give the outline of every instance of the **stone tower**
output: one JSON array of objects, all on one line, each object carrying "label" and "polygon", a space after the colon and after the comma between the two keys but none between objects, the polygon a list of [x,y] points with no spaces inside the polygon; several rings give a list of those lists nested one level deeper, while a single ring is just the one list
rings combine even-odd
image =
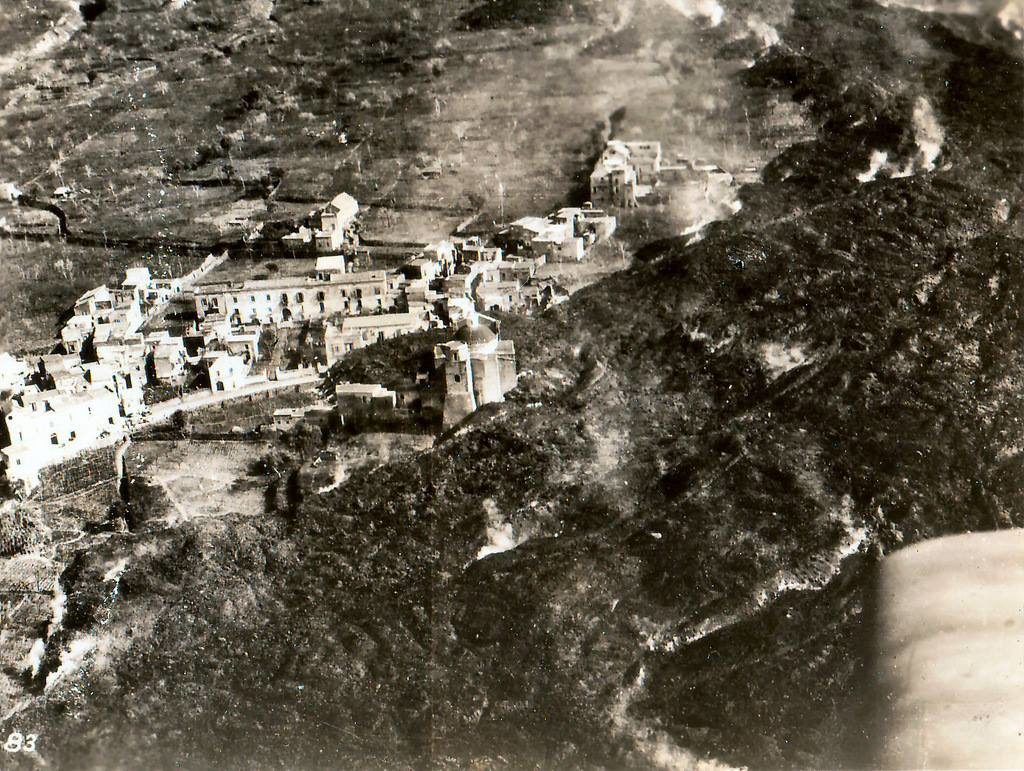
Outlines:
[{"label": "stone tower", "polygon": [[443,429],[446,430],[461,421],[478,408],[474,392],[473,376],[469,346],[462,341],[454,341],[440,346],[444,356],[445,378],[445,396],[443,414]]},{"label": "stone tower", "polygon": [[443,414],[443,428],[447,429],[458,423],[482,405],[504,401],[504,394],[516,385],[516,371],[514,347],[512,342],[499,340],[497,334],[485,325],[469,324],[459,330],[454,341],[435,347],[435,359],[439,365],[443,359],[445,378],[445,398]]}]

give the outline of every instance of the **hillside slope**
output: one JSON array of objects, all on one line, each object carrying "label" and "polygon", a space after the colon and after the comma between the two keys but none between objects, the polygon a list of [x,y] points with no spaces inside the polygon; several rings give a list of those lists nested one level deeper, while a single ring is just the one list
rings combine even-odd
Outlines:
[{"label": "hillside slope", "polygon": [[[703,759],[755,766],[828,767],[860,759],[848,716],[856,710],[861,628],[872,566],[879,553],[932,535],[1024,525],[1021,410],[1024,405],[1024,285],[1019,118],[1024,108],[1021,61],[1009,35],[973,20],[861,3],[798,0],[778,45],[745,75],[752,86],[779,88],[805,102],[820,124],[818,140],[783,152],[758,184],[744,189],[741,215],[708,228],[699,242],[661,241],[634,268],[593,285],[541,318],[505,320],[503,333],[516,339],[524,381],[509,404],[484,409],[415,460],[360,473],[329,493],[307,496],[291,514],[143,532],[82,557],[66,580],[74,608],[62,639],[94,638],[100,655],[17,719],[47,737],[43,755],[58,767],[519,767],[665,766]],[[129,558],[112,601],[99,576],[124,554]],[[888,154],[873,179],[861,181],[876,150]]]}]

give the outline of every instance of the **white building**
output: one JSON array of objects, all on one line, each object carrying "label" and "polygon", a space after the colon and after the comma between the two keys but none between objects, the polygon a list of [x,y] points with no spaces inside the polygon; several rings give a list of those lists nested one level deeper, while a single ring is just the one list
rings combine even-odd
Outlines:
[{"label": "white building", "polygon": [[74,307],[76,315],[93,317],[102,311],[113,307],[113,296],[109,289],[106,285],[101,285],[89,290],[79,297],[76,301]]},{"label": "white building", "polygon": [[462,296],[446,296],[443,301],[442,306],[450,324],[455,325],[465,322],[472,322],[477,316],[474,300],[464,295]]},{"label": "white building", "polygon": [[326,363],[330,366],[353,351],[378,342],[430,328],[432,322],[428,314],[417,312],[407,312],[348,317],[344,318],[340,328],[332,324],[328,324],[325,329]]},{"label": "white building", "polygon": [[517,281],[499,281],[490,283],[482,283],[476,289],[477,304],[482,311],[491,311],[514,312],[526,305],[521,292],[521,284]]},{"label": "white building", "polygon": [[456,273],[445,278],[442,283],[442,287],[443,295],[449,299],[465,297],[472,297],[474,281],[481,272],[475,269],[477,265],[490,263],[476,263],[473,271],[466,273]]},{"label": "white building", "polygon": [[626,207],[637,205],[637,199],[649,193],[652,187],[657,181],[661,170],[662,150],[660,142],[609,140],[590,177],[590,200],[615,206]]},{"label": "white building", "polygon": [[339,254],[324,255],[317,258],[315,265],[315,271],[317,280],[322,281],[330,281],[340,276],[346,272],[346,262],[344,256]]},{"label": "white building", "polygon": [[455,240],[454,244],[462,261],[469,262],[496,260],[501,259],[503,255],[503,250],[497,246],[487,246],[479,236],[472,236]]},{"label": "white building", "polygon": [[176,385],[182,385],[186,377],[186,369],[187,351],[182,338],[168,335],[156,341],[152,348],[152,353],[155,377],[161,382]]},{"label": "white building", "polygon": [[134,289],[109,290],[104,284],[83,294],[75,303],[74,312],[76,316],[87,316],[93,319],[95,325],[94,338],[100,342],[135,332],[142,325],[144,318]]},{"label": "white building", "polygon": [[147,303],[151,305],[161,305],[167,303],[176,296],[181,294],[183,288],[181,279],[177,278],[155,278],[151,280],[145,299]]},{"label": "white building", "polygon": [[423,251],[422,258],[429,259],[437,265],[436,272],[439,276],[447,275],[455,266],[458,256],[458,246],[454,241],[445,240],[428,245]]},{"label": "white building", "polygon": [[550,216],[554,222],[564,222],[571,226],[575,235],[585,238],[587,246],[610,238],[616,230],[617,226],[616,217],[605,212],[588,205],[581,207],[563,207]]},{"label": "white building", "polygon": [[29,365],[24,361],[8,353],[0,353],[0,392],[10,392],[17,393],[24,389],[25,383],[31,372]]},{"label": "white building", "polygon": [[521,218],[511,223],[500,235],[505,242],[509,251],[518,254],[537,256],[544,255],[553,261],[572,262],[581,260],[585,255],[585,246],[583,238],[576,236],[573,222],[561,221],[549,218],[531,216]]},{"label": "white building", "polygon": [[354,414],[393,410],[397,402],[396,392],[386,388],[380,384],[340,383],[335,387],[335,394],[338,411],[344,416]]},{"label": "white building", "polygon": [[261,337],[261,330],[259,326],[250,326],[230,333],[220,340],[227,351],[242,358],[245,363],[252,365],[260,360],[259,344]]},{"label": "white building", "polygon": [[95,327],[95,323],[92,317],[87,315],[74,315],[62,327],[60,335],[64,351],[70,354],[80,354],[85,343],[92,335]]},{"label": "white building", "polygon": [[13,398],[4,415],[4,422],[10,444],[2,450],[6,460],[6,473],[10,480],[24,482],[30,486],[37,484],[40,470],[47,466],[64,461],[82,451],[101,446],[105,440],[123,435],[123,421],[121,417],[119,399],[113,390],[105,386],[91,386],[83,390],[69,393],[61,393],[53,390],[25,392]]},{"label": "white building", "polygon": [[146,303],[152,280],[149,269],[145,267],[126,268],[125,274],[125,278],[122,282],[121,289],[127,292],[131,292],[137,303],[142,304]]},{"label": "white building", "polygon": [[233,355],[226,351],[210,351],[203,355],[203,364],[209,376],[211,390],[215,392],[237,390],[245,385],[251,367],[241,356]]},{"label": "white building", "polygon": [[314,232],[317,252],[338,252],[346,242],[350,243],[357,240],[353,227],[359,208],[357,201],[350,194],[342,193],[337,196],[321,210],[319,215],[320,225]]},{"label": "white building", "polygon": [[232,326],[230,321],[224,316],[210,315],[202,320],[197,322],[193,332],[186,333],[185,336],[199,338],[202,340],[202,346],[207,347],[215,341],[224,339],[228,337],[232,334]]},{"label": "white building", "polygon": [[123,371],[132,371],[140,367],[145,371],[145,365],[148,349],[142,333],[134,333],[120,338],[96,342],[94,346],[97,360],[102,363],[110,364]]},{"label": "white building", "polygon": [[113,390],[118,398],[122,416],[127,417],[139,414],[145,411],[144,396],[145,372],[139,365],[124,372],[114,365],[95,362],[83,365],[84,371],[84,379],[93,387],[102,386]]},{"label": "white building", "polygon": [[58,391],[70,391],[81,390],[85,387],[84,380],[84,371],[81,358],[78,354],[69,355],[53,354],[48,354],[40,357],[37,366],[39,374],[48,382],[50,387]]},{"label": "white building", "polygon": [[311,276],[285,277],[234,282],[222,281],[197,285],[194,289],[195,308],[199,319],[220,314],[234,325],[253,323],[266,324],[313,319],[336,313],[354,315],[391,309],[400,295],[401,277],[382,270],[333,273],[328,281]]},{"label": "white building", "polygon": [[407,310],[411,312],[422,313],[433,310],[435,306],[444,296],[443,292],[439,292],[431,288],[430,283],[423,279],[415,279],[404,284],[403,289]]}]

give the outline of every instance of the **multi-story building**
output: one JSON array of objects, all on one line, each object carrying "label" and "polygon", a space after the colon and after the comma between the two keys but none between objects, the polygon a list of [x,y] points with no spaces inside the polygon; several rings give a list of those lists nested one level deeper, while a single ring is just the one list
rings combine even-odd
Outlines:
[{"label": "multi-story building", "polygon": [[259,326],[249,326],[232,332],[219,340],[228,352],[241,357],[246,364],[252,365],[259,361],[260,357],[259,344],[261,337],[261,330]]},{"label": "multi-story building", "polygon": [[35,485],[41,468],[66,460],[79,452],[98,446],[105,439],[122,435],[123,427],[119,400],[113,389],[106,386],[90,386],[74,392],[42,391],[26,391],[16,396],[8,403],[4,416],[4,424],[9,444],[1,450],[6,460],[6,472],[9,479]]},{"label": "multi-story building", "polygon": [[328,323],[325,329],[326,362],[330,366],[353,351],[375,343],[403,335],[430,329],[431,321],[428,314],[416,312],[407,312],[347,317],[343,319],[340,327]]},{"label": "multi-story building", "polygon": [[319,318],[336,313],[355,315],[389,310],[394,307],[400,293],[399,284],[386,270],[336,273],[327,281],[310,276],[289,277],[235,282],[215,282],[197,285],[193,290],[196,312],[201,320],[209,314],[222,314],[234,325],[253,323],[267,324]]},{"label": "multi-story building", "polygon": [[336,252],[346,243],[358,244],[358,237],[353,227],[359,208],[357,201],[350,195],[346,193],[340,193],[319,212],[320,227],[313,232],[317,251],[322,252]]},{"label": "multi-story building", "polygon": [[74,308],[75,317],[90,317],[94,323],[94,341],[104,341],[117,338],[135,332],[142,324],[144,319],[140,304],[134,288],[110,290],[104,284],[83,294],[76,302]]},{"label": "multi-story building", "polygon": [[449,298],[470,297],[473,292],[473,287],[479,273],[477,271],[456,273],[442,280],[442,292],[445,297]]},{"label": "multi-story building", "polygon": [[476,316],[475,301],[469,297],[464,295],[457,295],[455,296],[447,296],[440,302],[440,310],[449,323],[453,325],[472,320]]},{"label": "multi-story building", "polygon": [[595,203],[599,202],[622,207],[636,206],[638,198],[643,197],[657,181],[661,169],[662,151],[660,141],[631,141],[609,140],[590,177],[590,200]]},{"label": "multi-story building", "polygon": [[499,246],[487,246],[479,236],[471,236],[463,239],[456,239],[454,243],[462,262],[490,261],[501,259],[503,255],[503,251]]},{"label": "multi-story building", "polygon": [[99,362],[111,364],[123,371],[130,371],[140,367],[145,371],[145,363],[149,348],[146,342],[146,338],[140,333],[134,333],[115,340],[111,339],[95,343],[95,349],[96,357]]},{"label": "multi-story building", "polygon": [[229,391],[236,390],[245,385],[250,369],[250,365],[244,361],[242,357],[231,354],[226,351],[210,351],[204,354],[202,361],[209,377],[210,387],[212,391]]},{"label": "multi-story building", "polygon": [[573,222],[550,218],[527,216],[513,222],[497,236],[509,254],[531,257],[545,256],[554,261],[577,261],[582,259],[585,254],[584,240],[576,235]]},{"label": "multi-story building", "polygon": [[551,215],[551,219],[556,222],[562,222],[570,224],[573,229],[574,235],[585,238],[588,246],[599,241],[605,240],[613,235],[617,226],[617,221],[615,217],[600,209],[588,205],[581,207],[564,207]]},{"label": "multi-story building", "polygon": [[105,285],[101,285],[86,292],[76,300],[74,307],[75,315],[91,317],[98,320],[116,307],[120,307],[132,302],[135,294],[130,290],[111,290]]},{"label": "multi-story building", "polygon": [[183,385],[187,375],[187,350],[182,337],[172,336],[168,335],[154,341],[152,345],[152,353],[153,371],[157,380],[164,383],[175,385]]},{"label": "multi-story building", "polygon": [[62,391],[80,390],[83,383],[82,379],[84,374],[82,358],[77,354],[68,355],[54,354],[47,354],[40,357],[37,363],[38,376],[41,382],[50,388]]},{"label": "multi-story building", "polygon": [[497,281],[493,282],[482,283],[476,287],[476,298],[478,307],[484,311],[495,311],[510,312],[517,311],[526,305],[522,296],[520,281]]},{"label": "multi-story building", "polygon": [[479,264],[480,272],[483,283],[510,282],[525,283],[535,276],[538,269],[545,264],[545,255],[533,258],[506,259],[492,262]]},{"label": "multi-story building", "polygon": [[146,303],[152,279],[149,269],[145,267],[126,268],[125,274],[125,278],[122,282],[121,287],[122,291],[127,292],[131,292],[137,303],[141,305]]},{"label": "multi-story building", "polygon": [[60,334],[63,348],[67,354],[80,354],[86,342],[92,336],[95,325],[93,318],[85,315],[75,315],[70,318],[62,328]]},{"label": "multi-story building", "polygon": [[318,252],[336,252],[347,246],[358,245],[359,240],[356,228],[356,219],[359,209],[358,202],[349,194],[341,193],[320,209],[310,212],[306,225],[300,226],[297,231],[284,236],[281,241],[286,252],[298,256],[308,254],[311,248]]},{"label": "multi-story building", "polygon": [[140,413],[145,410],[143,387],[146,382],[145,370],[137,364],[125,370],[113,365],[95,362],[83,365],[85,381],[94,387],[103,386],[113,390],[117,396],[122,416],[129,417]]},{"label": "multi-story building", "polygon": [[322,281],[330,281],[335,278],[346,272],[346,261],[344,255],[338,254],[324,255],[317,258],[315,265],[315,272],[317,280]]},{"label": "multi-story building", "polygon": [[638,183],[636,171],[629,162],[629,153],[620,143],[616,144],[609,143],[590,176],[590,201],[620,207],[637,206],[637,189]]}]

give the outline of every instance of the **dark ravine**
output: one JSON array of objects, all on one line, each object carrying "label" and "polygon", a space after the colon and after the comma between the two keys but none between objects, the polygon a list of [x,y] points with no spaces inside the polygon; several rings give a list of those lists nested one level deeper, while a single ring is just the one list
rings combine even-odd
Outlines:
[{"label": "dark ravine", "polygon": [[52,200],[23,195],[19,200],[19,205],[52,213],[57,217],[59,226],[59,232],[62,237],[66,237],[68,233],[67,216],[65,211]]},{"label": "dark ravine", "polygon": [[[515,339],[525,377],[508,405],[481,410],[427,453],[363,473],[324,495],[307,494],[287,516],[199,523],[111,540],[103,553],[84,553],[66,587],[77,611],[65,637],[122,631],[104,665],[86,669],[24,714],[47,738],[46,759],[57,766],[225,767],[637,767],[710,759],[756,767],[838,767],[860,739],[850,730],[874,562],[899,545],[946,533],[1024,525],[1020,416],[1024,403],[1024,285],[1019,128],[1024,83],[1020,55],[966,20],[860,4],[797,0],[780,48],[756,65],[747,77],[807,101],[820,125],[817,141],[785,151],[759,184],[746,187],[739,216],[708,227],[702,242],[661,241],[633,268],[601,281],[538,319],[503,318],[503,334]],[[880,136],[908,156],[922,136],[912,108],[922,96],[931,104],[943,138],[935,169],[858,183]],[[114,605],[103,606],[95,586],[115,547],[132,551]],[[510,525],[521,541],[515,549],[477,559],[494,515]],[[362,353],[344,365],[354,372],[392,354],[413,359],[407,340]],[[863,125],[888,125],[882,137]]]}]

